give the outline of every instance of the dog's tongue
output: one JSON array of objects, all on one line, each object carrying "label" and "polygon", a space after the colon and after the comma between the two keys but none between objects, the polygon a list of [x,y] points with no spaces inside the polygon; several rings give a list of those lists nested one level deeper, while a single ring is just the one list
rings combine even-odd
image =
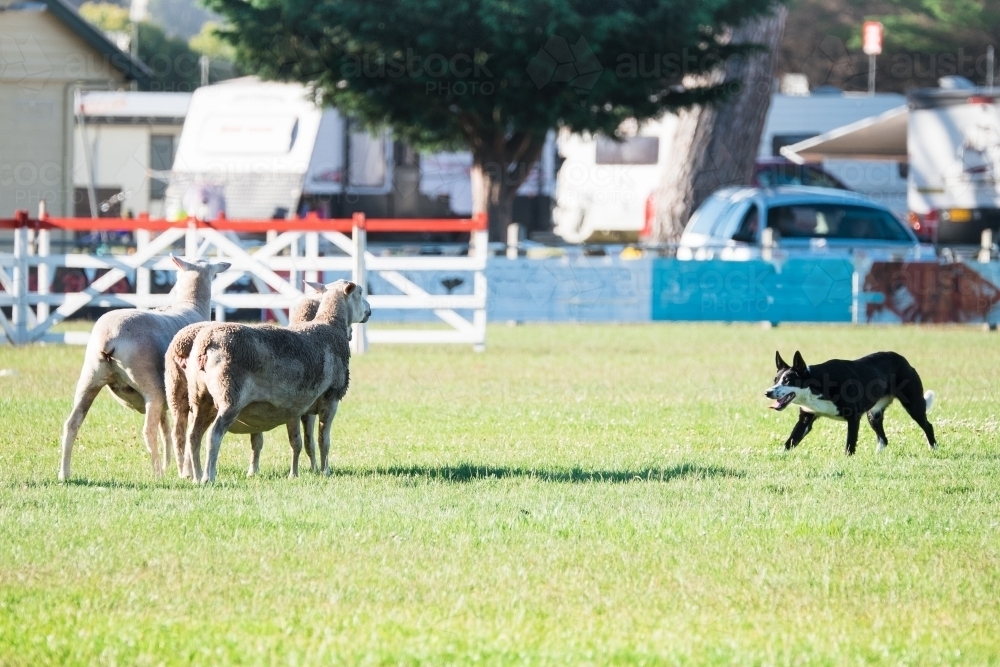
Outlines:
[{"label": "dog's tongue", "polygon": [[782,407],[781,400],[777,400],[769,406],[768,405],[769,409],[780,410]]}]

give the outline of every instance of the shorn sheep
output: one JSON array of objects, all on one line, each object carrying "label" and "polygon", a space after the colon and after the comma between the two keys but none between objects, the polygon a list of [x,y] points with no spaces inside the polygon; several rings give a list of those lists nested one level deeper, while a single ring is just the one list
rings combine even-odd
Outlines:
[{"label": "shorn sheep", "polygon": [[[189,413],[190,409],[186,369],[188,358],[196,337],[204,328],[217,325],[210,322],[199,322],[187,326],[180,330],[173,339],[165,355],[165,383],[168,405],[174,422],[173,433],[173,442],[179,474],[182,478],[194,476],[190,460],[186,455],[186,443]],[[311,321],[316,315],[325,286],[321,283],[305,282],[316,292],[306,295],[295,304],[290,313],[289,324],[291,328]],[[305,431],[305,449],[310,462],[311,469],[316,470],[315,441],[312,435],[315,419],[314,415],[302,415],[302,427]],[[263,433],[250,433],[252,456],[247,475],[252,476],[259,471],[259,459],[263,444]],[[294,452],[299,435],[297,422],[288,422],[290,444]]]},{"label": "shorn sheep", "polygon": [[[292,329],[269,326],[221,324],[205,328],[195,339],[186,367],[192,423],[188,440],[188,453],[196,479],[206,482],[215,481],[220,446],[226,431],[252,433],[268,431],[283,424],[297,423],[303,415],[315,412],[320,420],[320,469],[329,475],[328,458],[331,426],[339,404],[349,387],[350,325],[368,321],[372,310],[355,283],[341,280],[327,285],[314,320]],[[202,438],[211,421],[211,430],[207,464],[202,474],[200,450]],[[292,477],[297,475],[298,454],[293,445]]]},{"label": "shorn sheep", "polygon": [[64,426],[62,437],[62,452],[59,480],[69,479],[72,449],[79,430],[95,398],[104,386],[108,386],[119,402],[145,415],[144,440],[151,457],[154,475],[162,475],[157,435],[158,428],[163,434],[167,464],[170,458],[170,437],[164,386],[164,354],[175,334],[186,325],[208,319],[210,314],[211,282],[214,276],[230,268],[228,263],[211,264],[204,260],[192,263],[170,256],[178,270],[173,305],[161,310],[143,311],[132,309],[111,311],[97,320],[90,337],[75,394],[73,409]]}]

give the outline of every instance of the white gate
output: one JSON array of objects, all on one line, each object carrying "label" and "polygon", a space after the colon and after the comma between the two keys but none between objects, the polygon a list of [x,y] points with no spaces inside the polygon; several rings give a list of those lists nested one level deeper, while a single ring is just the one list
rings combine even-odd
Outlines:
[{"label": "white gate", "polygon": [[[50,218],[44,214],[33,220],[20,210],[14,219],[0,220],[0,228],[14,229],[14,253],[0,253],[0,326],[6,339],[17,346],[39,341],[85,344],[89,333],[53,333],[50,328],[86,306],[154,308],[171,304],[170,295],[151,293],[151,275],[153,270],[176,270],[168,255],[176,244],[187,258],[210,257],[230,262],[232,268],[216,278],[212,288],[217,320],[224,319],[226,308],[257,308],[272,311],[279,323],[287,324],[286,310],[303,295],[302,280],[319,281],[324,271],[348,273],[359,285],[366,286],[368,272],[376,272],[400,293],[367,295],[375,319],[379,309],[429,309],[450,329],[369,329],[358,324],[352,343],[356,352],[364,352],[370,343],[462,343],[485,349],[487,284],[485,274],[487,259],[486,216],[465,219],[367,219],[360,213],[349,219],[322,219],[312,216],[287,220],[229,220],[172,222],[141,217],[133,219]],[[367,232],[463,232],[471,234],[472,255],[459,257],[423,256],[374,256],[368,251]],[[129,231],[135,235],[135,253],[125,255],[51,254],[50,237],[53,230],[90,231]],[[441,271],[472,273],[472,295],[432,295],[405,276],[404,272]],[[104,271],[81,291],[52,292],[53,277],[59,268]],[[258,293],[226,293],[226,288],[247,275]],[[345,254],[320,254],[320,239],[327,241]],[[266,233],[266,242],[254,244],[239,235]],[[134,286],[121,280],[134,274]],[[457,311],[472,311],[471,320]],[[2,308],[12,309],[8,319]]]}]

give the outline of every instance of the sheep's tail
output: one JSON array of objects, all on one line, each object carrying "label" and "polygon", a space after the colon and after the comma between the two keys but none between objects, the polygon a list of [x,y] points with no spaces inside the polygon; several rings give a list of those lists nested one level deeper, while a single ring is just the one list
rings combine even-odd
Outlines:
[{"label": "sheep's tail", "polygon": [[927,411],[930,411],[935,401],[936,394],[933,390],[929,390],[924,393],[925,406]]}]

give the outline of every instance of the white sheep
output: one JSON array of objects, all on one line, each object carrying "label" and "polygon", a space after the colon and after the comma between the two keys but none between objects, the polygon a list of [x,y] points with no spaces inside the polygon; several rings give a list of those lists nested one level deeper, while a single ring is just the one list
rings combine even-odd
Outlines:
[{"label": "white sheep", "polygon": [[[196,337],[186,366],[192,422],[187,447],[195,477],[204,482],[214,481],[222,438],[227,431],[253,433],[266,431],[283,424],[297,423],[304,414],[317,412],[320,423],[320,468],[329,475],[328,457],[332,422],[349,383],[350,331],[351,324],[368,321],[372,310],[355,283],[341,280],[327,285],[314,320],[293,329],[233,324],[219,324],[206,328]],[[202,475],[200,451],[202,438],[211,421],[211,440],[207,464]],[[292,477],[297,475],[297,455],[293,450]]]},{"label": "white sheep", "polygon": [[151,457],[154,476],[162,473],[156,429],[161,430],[165,444],[165,458],[170,463],[170,441],[164,384],[164,354],[172,339],[179,330],[190,323],[207,320],[210,314],[211,284],[213,277],[229,268],[229,263],[211,264],[203,260],[192,263],[170,256],[178,270],[173,306],[153,311],[126,309],[108,312],[98,319],[90,337],[75,394],[73,409],[64,426],[62,437],[62,454],[59,480],[64,481],[69,478],[72,449],[79,430],[95,398],[104,386],[108,386],[119,402],[145,415],[144,440]]},{"label": "white sheep", "polygon": [[[204,329],[218,324],[209,322],[200,322],[184,327],[175,335],[165,355],[165,383],[168,405],[174,421],[173,440],[179,476],[191,478],[193,474],[190,460],[186,455],[186,441],[190,408],[186,371],[187,362],[196,337]],[[288,325],[292,328],[311,321],[318,310],[322,294],[326,288],[322,283],[305,282],[316,292],[304,296],[291,310]],[[305,432],[306,453],[310,461],[311,469],[316,470],[314,430],[315,415],[302,415],[302,427]],[[252,456],[247,475],[252,476],[259,471],[259,458],[263,445],[263,433],[250,433]],[[302,451],[301,435],[296,421],[288,423],[289,441],[293,451],[293,458],[297,458],[296,450]]]}]

